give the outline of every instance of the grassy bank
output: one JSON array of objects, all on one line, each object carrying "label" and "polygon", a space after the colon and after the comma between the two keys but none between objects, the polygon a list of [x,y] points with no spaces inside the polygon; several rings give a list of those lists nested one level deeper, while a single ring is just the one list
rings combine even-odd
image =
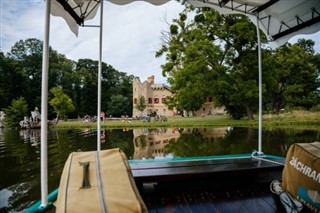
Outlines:
[{"label": "grassy bank", "polygon": [[[131,128],[144,127],[148,128],[165,127],[221,127],[225,126],[240,127],[258,127],[258,116],[255,116],[255,120],[251,121],[245,119],[238,120],[234,120],[228,116],[209,116],[205,117],[169,117],[167,121],[163,122],[151,120],[150,122],[144,122],[141,120],[133,120],[130,122],[126,122],[120,119],[118,120],[107,120],[102,122],[102,128]],[[263,116],[263,127],[272,128],[290,128],[313,129],[320,129],[320,112],[293,111],[288,113],[284,113],[279,115],[268,114]],[[96,128],[96,122],[84,123],[78,120],[71,120],[66,121],[61,121],[56,125],[52,128]]]}]

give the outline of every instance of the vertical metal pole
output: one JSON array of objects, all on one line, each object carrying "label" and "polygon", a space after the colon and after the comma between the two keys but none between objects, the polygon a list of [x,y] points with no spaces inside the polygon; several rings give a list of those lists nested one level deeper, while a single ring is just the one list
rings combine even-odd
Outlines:
[{"label": "vertical metal pole", "polygon": [[98,107],[97,111],[98,115],[97,126],[97,151],[100,151],[101,149],[101,88],[102,70],[102,43],[103,25],[103,0],[101,0],[100,3],[100,24],[99,43],[99,59],[98,78]]},{"label": "vertical metal pole", "polygon": [[258,153],[261,154],[262,154],[262,66],[261,47],[260,31],[259,24],[259,12],[256,17],[257,19],[257,26],[256,24],[258,43],[258,58],[259,76],[259,128],[258,145]]},{"label": "vertical metal pole", "polygon": [[47,121],[47,117],[48,109],[47,111],[48,95],[48,78],[49,56],[49,44],[50,24],[50,20],[51,0],[46,1],[45,24],[45,28],[43,45],[42,72],[42,78],[41,101],[41,207],[46,207],[48,203],[48,159],[47,132],[48,126]]}]

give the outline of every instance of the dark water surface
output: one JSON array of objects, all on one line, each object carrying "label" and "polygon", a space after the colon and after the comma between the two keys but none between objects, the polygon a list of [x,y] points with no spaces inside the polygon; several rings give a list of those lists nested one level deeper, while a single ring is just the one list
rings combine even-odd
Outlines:
[{"label": "dark water surface", "polygon": [[[128,129],[103,130],[101,150],[117,147],[121,148],[125,152],[129,159],[148,159],[168,157],[185,157],[251,153],[254,149],[258,150],[258,130],[253,128],[174,128],[142,129],[126,130]],[[33,202],[39,200],[41,196],[40,191],[40,130],[12,130],[0,128],[0,212],[21,212]],[[48,170],[49,192],[58,187],[61,173],[66,159],[71,152],[76,151],[91,151],[96,149],[96,130],[87,129],[79,130],[73,130],[49,130],[48,135]],[[279,129],[263,130],[263,152],[270,155],[285,156],[287,150],[291,144],[309,142],[320,141],[320,131],[307,130]]]}]

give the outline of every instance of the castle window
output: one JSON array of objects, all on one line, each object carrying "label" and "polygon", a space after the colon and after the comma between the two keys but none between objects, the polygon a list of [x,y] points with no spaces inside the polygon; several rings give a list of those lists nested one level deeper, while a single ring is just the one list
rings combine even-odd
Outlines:
[{"label": "castle window", "polygon": [[209,97],[209,102],[212,102],[213,100],[213,98],[211,97]]},{"label": "castle window", "polygon": [[134,104],[137,104],[137,98],[134,98]]},{"label": "castle window", "polygon": [[166,109],[163,109],[164,114],[166,111]]},{"label": "castle window", "polygon": [[166,101],[166,99],[164,98],[162,98],[162,103],[165,103]]},{"label": "castle window", "polygon": [[154,98],[154,103],[157,104],[159,103],[159,98]]},{"label": "castle window", "polygon": [[148,103],[151,104],[152,104],[152,98],[148,98]]}]

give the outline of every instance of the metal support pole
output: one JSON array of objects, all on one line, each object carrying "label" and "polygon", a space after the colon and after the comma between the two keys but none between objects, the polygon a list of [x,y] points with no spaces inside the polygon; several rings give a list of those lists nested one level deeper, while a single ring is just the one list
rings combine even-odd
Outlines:
[{"label": "metal support pole", "polygon": [[256,27],[257,31],[258,47],[258,58],[259,76],[259,128],[258,145],[258,154],[263,154],[262,149],[262,66],[261,47],[260,31],[259,24],[259,12],[256,17],[257,19],[257,23]]},{"label": "metal support pole", "polygon": [[47,111],[48,103],[48,79],[49,57],[49,44],[50,24],[50,20],[51,0],[46,1],[45,24],[45,28],[43,46],[42,80],[41,97],[41,207],[46,207],[48,204],[48,156],[47,135],[47,131],[48,127],[47,120],[48,109]]},{"label": "metal support pole", "polygon": [[101,88],[102,70],[102,43],[103,25],[103,0],[101,0],[100,3],[100,24],[99,43],[99,59],[98,78],[98,104],[97,108],[98,114],[97,119],[98,117],[97,126],[97,151],[100,151],[101,149]]}]

